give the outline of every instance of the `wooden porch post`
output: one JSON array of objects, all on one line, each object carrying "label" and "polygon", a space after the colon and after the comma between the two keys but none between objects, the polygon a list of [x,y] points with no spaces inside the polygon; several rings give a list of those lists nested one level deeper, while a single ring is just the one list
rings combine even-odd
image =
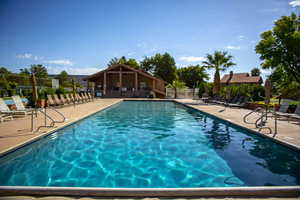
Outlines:
[{"label": "wooden porch post", "polygon": [[153,91],[155,88],[155,79],[153,79],[152,86]]},{"label": "wooden porch post", "polygon": [[122,87],[122,67],[120,67],[119,75],[120,89],[121,91]]},{"label": "wooden porch post", "polygon": [[138,74],[139,73],[135,72],[135,89],[137,92],[138,88]]},{"label": "wooden porch post", "polygon": [[103,95],[106,95],[106,85],[107,87],[106,82],[106,72],[104,72],[104,78],[103,91]]}]

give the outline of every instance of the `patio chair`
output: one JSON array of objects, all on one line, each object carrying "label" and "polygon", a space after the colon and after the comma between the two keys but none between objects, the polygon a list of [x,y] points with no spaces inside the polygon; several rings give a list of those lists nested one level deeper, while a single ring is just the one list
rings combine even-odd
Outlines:
[{"label": "patio chair", "polygon": [[241,96],[237,102],[235,103],[229,103],[228,106],[231,107],[240,107],[238,108],[246,107],[244,106],[248,103],[249,97],[247,97]]},{"label": "patio chair", "polygon": [[0,114],[0,122],[4,122],[6,120],[13,120],[13,116],[8,114]]},{"label": "patio chair", "polygon": [[58,105],[56,101],[52,98],[52,95],[47,95],[47,105],[53,106],[57,106]]},{"label": "patio chair", "polygon": [[66,103],[64,102],[60,99],[58,97],[56,93],[55,95],[54,93],[53,98],[57,105],[63,105]]},{"label": "patio chair", "polygon": [[84,101],[78,93],[76,93],[74,97],[77,102],[80,103],[84,103]]},{"label": "patio chair", "polygon": [[2,98],[0,98],[0,113],[3,114],[18,115],[24,115],[24,116],[29,112],[25,111],[21,111],[13,110],[10,109]]},{"label": "patio chair", "polygon": [[30,109],[25,108],[24,104],[23,103],[21,98],[19,97],[21,96],[12,96],[12,100],[14,101],[16,108],[17,112],[18,111],[26,112],[28,114],[32,112],[32,110]]},{"label": "patio chair", "polygon": [[62,94],[59,96],[61,101],[65,103],[63,104],[68,104],[72,103],[72,102],[65,98],[63,94]]},{"label": "patio chair", "polygon": [[92,100],[92,96],[91,95],[88,91],[87,93],[87,97],[88,96],[90,100]]},{"label": "patio chair", "polygon": [[283,102],[280,106],[279,110],[275,113],[278,115],[282,115],[287,114],[287,111],[289,107],[290,103],[288,102]]},{"label": "patio chair", "polygon": [[287,113],[277,112],[276,114],[280,116],[278,117],[286,117],[288,118],[288,122],[291,120],[289,119],[293,119],[300,120],[300,104],[298,104],[294,112],[295,113]]},{"label": "patio chair", "polygon": [[83,91],[80,96],[81,96],[81,97],[84,102],[88,102],[89,100],[85,95]]},{"label": "patio chair", "polygon": [[89,101],[92,101],[92,99],[90,99],[90,98],[87,94],[87,92],[84,92],[84,94],[85,98]]},{"label": "patio chair", "polygon": [[73,103],[74,103],[74,97],[73,99],[72,95],[68,94],[66,94],[66,98],[67,100],[70,104]]}]

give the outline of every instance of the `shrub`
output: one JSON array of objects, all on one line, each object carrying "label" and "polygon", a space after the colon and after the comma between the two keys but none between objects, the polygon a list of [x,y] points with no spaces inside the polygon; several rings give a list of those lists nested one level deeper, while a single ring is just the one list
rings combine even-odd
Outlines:
[{"label": "shrub", "polygon": [[205,87],[206,83],[205,82],[201,82],[198,87],[199,88],[199,92],[198,93],[199,97],[202,97],[205,92]]},{"label": "shrub", "polygon": [[238,85],[226,86],[221,88],[220,94],[222,97],[226,97],[226,91],[229,90],[230,90],[230,95],[231,97],[240,96],[246,96],[250,98],[250,100],[255,101],[259,101],[263,100],[264,92],[264,87],[260,85],[254,85],[244,84],[240,84],[242,85]]},{"label": "shrub", "polygon": [[65,88],[61,87],[57,88],[59,89],[56,89],[55,93],[59,95],[68,93],[68,92]]}]

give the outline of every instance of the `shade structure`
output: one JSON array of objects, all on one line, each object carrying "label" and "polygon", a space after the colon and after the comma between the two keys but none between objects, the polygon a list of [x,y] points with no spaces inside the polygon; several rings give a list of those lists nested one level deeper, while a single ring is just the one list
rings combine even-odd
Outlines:
[{"label": "shade structure", "polygon": [[271,83],[268,78],[265,82],[265,87],[264,85],[265,89],[265,103],[267,106],[270,102],[271,94],[271,86],[272,88]]},{"label": "shade structure", "polygon": [[32,96],[33,106],[36,107],[37,107],[38,94],[37,89],[37,84],[35,76],[35,73],[32,73],[31,76],[32,92]]}]

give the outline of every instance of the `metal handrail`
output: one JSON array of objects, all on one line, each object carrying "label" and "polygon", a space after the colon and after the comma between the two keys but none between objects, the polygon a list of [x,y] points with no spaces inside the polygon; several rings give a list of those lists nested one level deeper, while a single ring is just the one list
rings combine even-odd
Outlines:
[{"label": "metal handrail", "polygon": [[252,122],[247,122],[246,118],[252,114],[255,113],[257,113],[261,110],[263,109],[259,107],[246,114],[243,118],[244,123],[249,124],[256,124]]},{"label": "metal handrail", "polygon": [[[60,112],[54,108],[48,108],[49,109],[53,110],[54,111],[60,115],[63,119],[58,121],[59,120],[54,120],[52,117],[47,114],[47,108],[45,108],[44,107],[44,111],[42,110],[39,111],[43,114],[44,114],[44,125],[38,127],[36,131],[37,133],[40,129],[41,128],[45,127],[48,128],[53,128],[56,122],[57,123],[61,123],[65,122],[66,119],[64,115]],[[47,125],[47,117],[50,121],[51,119],[51,121],[50,125]]]},{"label": "metal handrail", "polygon": [[[264,112],[262,114],[255,122],[255,125],[257,129],[258,127],[260,132],[263,129],[267,129],[269,130],[269,134],[272,134],[273,131],[272,130],[269,126],[265,126],[265,125],[267,121],[268,117],[274,117],[275,121],[275,128],[273,136],[274,137],[276,136],[278,131],[277,128],[277,114],[275,110],[275,109],[273,110],[267,110]],[[271,112],[272,116],[267,115],[270,114]]]}]

